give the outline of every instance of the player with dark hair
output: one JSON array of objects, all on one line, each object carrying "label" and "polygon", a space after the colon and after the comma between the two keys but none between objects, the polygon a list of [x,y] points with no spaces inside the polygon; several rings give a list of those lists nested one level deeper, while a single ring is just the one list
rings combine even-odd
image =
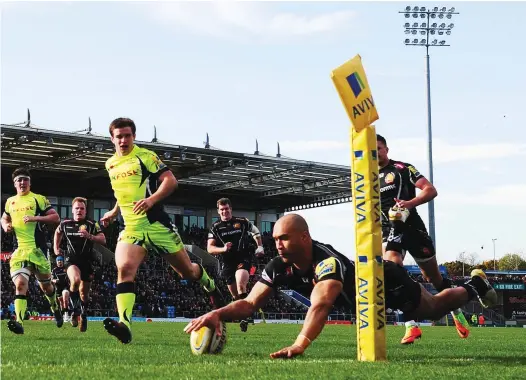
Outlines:
[{"label": "player with dark hair", "polygon": [[[209,253],[220,257],[222,266],[221,275],[225,279],[233,300],[244,299],[247,295],[247,286],[249,279],[249,273],[252,263],[253,250],[251,246],[255,239],[257,243],[257,248],[254,253],[258,256],[264,255],[264,251],[260,231],[248,219],[236,217],[232,215],[232,206],[231,201],[227,198],[222,198],[217,201],[217,209],[220,216],[220,220],[214,223],[211,228],[208,237],[207,249]],[[242,331],[246,333],[248,326],[248,320],[242,320],[240,326]]]},{"label": "player with dark hair", "polygon": [[69,304],[70,296],[68,282],[68,276],[66,270],[64,266],[64,256],[57,256],[56,261],[56,267],[52,271],[52,281],[55,286],[57,295],[57,299],[63,312],[63,318],[65,322],[69,322]]},{"label": "player with dark hair", "polygon": [[108,317],[103,322],[106,331],[125,344],[130,343],[132,339],[131,329],[132,313],[135,302],[135,279],[138,268],[149,251],[164,258],[183,279],[199,281],[205,291],[209,296],[213,306],[217,308],[223,304],[222,297],[213,280],[208,275],[202,265],[191,262],[176,228],[162,206],[162,200],[169,196],[177,187],[177,181],[173,174],[154,152],[135,145],[136,127],[132,119],[125,118],[117,118],[110,125],[109,130],[116,153],[106,161],[106,167],[117,202],[114,208],[108,212],[100,220],[105,226],[116,217],[120,208],[125,226],[119,237],[115,254],[115,260],[118,272],[116,295],[119,323]]},{"label": "player with dark hair", "polygon": [[[269,262],[263,272],[260,280],[253,288],[246,299],[236,301],[222,308],[213,311],[191,321],[185,328],[185,332],[190,333],[204,326],[215,327],[219,334],[219,321],[236,319],[246,317],[265,304],[276,288],[284,286],[310,298],[311,302],[301,331],[294,344],[271,354],[271,358],[290,358],[302,354],[305,350],[318,336],[324,328],[327,318],[334,306],[342,306],[355,314],[356,302],[355,263],[329,245],[312,240],[306,221],[298,214],[288,214],[277,221],[274,227],[273,236],[279,255]],[[454,308],[458,308],[473,299],[478,299],[484,307],[489,307],[497,303],[497,294],[487,280],[483,270],[473,270],[469,281],[456,288],[446,289],[434,296],[427,292],[423,286],[414,280],[402,266],[390,261],[384,261],[385,307],[400,310],[414,318],[438,319]]]},{"label": "player with dark hair", "polygon": [[[377,134],[377,143],[381,200],[381,213],[384,259],[394,262],[402,266],[405,255],[405,251],[409,251],[420,268],[424,278],[433,284],[437,291],[453,287],[450,279],[442,277],[438,267],[434,243],[428,234],[424,223],[418,213],[416,207],[430,201],[437,196],[437,189],[411,164],[389,159],[388,155],[389,149],[383,136]],[[469,324],[460,309],[451,311],[458,334],[462,338],[467,338],[469,334]],[[401,342],[403,344],[410,344],[421,337],[422,331],[414,321],[406,318],[406,332]],[[417,196],[416,192],[417,187],[420,191]]]},{"label": "player with dark hair", "polygon": [[13,232],[15,236],[15,249],[10,260],[10,272],[12,280],[15,285],[15,308],[16,320],[8,320],[8,329],[16,334],[24,334],[23,322],[27,307],[27,295],[30,275],[34,274],[50,305],[51,310],[55,317],[57,327],[62,327],[63,321],[60,306],[57,301],[55,287],[52,282],[51,267],[46,254],[47,248],[44,224],[57,224],[61,221],[59,216],[45,196],[31,192],[31,174],[26,168],[18,168],[11,174],[17,194],[7,199],[4,212],[1,219],[2,228],[7,233]]},{"label": "player with dark hair", "polygon": [[80,197],[75,197],[72,202],[72,210],[73,218],[62,221],[59,227],[55,230],[54,243],[55,252],[62,252],[60,247],[64,237],[66,245],[63,255],[66,257],[65,265],[70,284],[70,298],[72,311],[71,324],[76,328],[79,324],[78,320],[80,316],[80,324],[79,329],[81,333],[87,331],[87,312],[89,300],[89,292],[94,273],[93,263],[95,259],[93,250],[94,242],[105,246],[106,242],[105,236],[102,232],[97,222],[87,218],[87,199]]}]

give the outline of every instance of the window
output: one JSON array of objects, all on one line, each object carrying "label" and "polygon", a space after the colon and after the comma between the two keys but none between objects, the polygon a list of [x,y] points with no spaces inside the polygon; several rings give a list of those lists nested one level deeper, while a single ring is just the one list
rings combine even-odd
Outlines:
[{"label": "window", "polygon": [[103,217],[105,213],[109,211],[107,208],[95,208],[94,210],[93,217],[96,222],[99,222],[102,217]]},{"label": "window", "polygon": [[60,205],[62,206],[58,206],[57,212],[59,213],[61,219],[71,218],[72,216],[72,206]]},{"label": "window", "polygon": [[272,229],[271,222],[265,221],[263,221],[262,224],[261,233],[270,232],[268,233],[272,232]]},{"label": "window", "polygon": [[220,220],[220,217],[212,217],[212,224]]}]

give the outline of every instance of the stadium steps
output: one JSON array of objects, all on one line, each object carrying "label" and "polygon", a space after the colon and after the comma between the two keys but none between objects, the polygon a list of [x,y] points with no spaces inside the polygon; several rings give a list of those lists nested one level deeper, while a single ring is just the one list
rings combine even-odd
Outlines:
[{"label": "stadium steps", "polygon": [[282,289],[281,292],[284,296],[286,299],[291,300],[297,304],[302,305],[308,308],[311,304],[310,300],[294,290]]}]

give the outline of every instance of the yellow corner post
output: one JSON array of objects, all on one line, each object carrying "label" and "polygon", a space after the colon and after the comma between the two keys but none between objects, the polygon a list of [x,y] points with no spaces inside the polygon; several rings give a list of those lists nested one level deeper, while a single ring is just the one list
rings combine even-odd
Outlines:
[{"label": "yellow corner post", "polygon": [[356,267],[357,352],[358,361],[379,361],[386,360],[385,305],[384,277],[383,266],[380,209],[379,175],[378,171],[376,133],[375,128],[371,124],[379,118],[359,54],[331,72],[331,77],[352,124],[351,133],[351,182],[355,217]]}]

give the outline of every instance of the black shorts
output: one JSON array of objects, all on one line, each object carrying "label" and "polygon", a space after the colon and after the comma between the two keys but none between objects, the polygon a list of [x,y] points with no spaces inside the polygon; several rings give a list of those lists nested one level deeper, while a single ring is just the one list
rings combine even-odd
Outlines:
[{"label": "black shorts", "polygon": [[62,297],[62,294],[63,290],[68,290],[69,292],[69,287],[67,283],[64,283],[60,282],[55,284],[56,292],[57,297]]},{"label": "black shorts", "polygon": [[420,304],[421,294],[421,285],[408,273],[406,269],[393,262],[384,260],[384,273],[386,301],[386,307],[395,310],[399,310],[405,313],[410,313],[416,310]]},{"label": "black shorts", "polygon": [[236,280],[235,279],[235,273],[239,270],[243,269],[247,271],[250,271],[251,266],[252,266],[250,261],[240,261],[242,262],[234,263],[224,263],[222,268],[221,275],[228,285],[229,285],[233,284]]},{"label": "black shorts", "polygon": [[91,282],[94,277],[94,269],[90,261],[82,258],[66,258],[65,263],[65,267],[67,268],[70,266],[74,265],[78,267],[80,271],[81,275],[81,281],[87,282]]},{"label": "black shorts", "polygon": [[426,230],[414,227],[410,225],[405,225],[401,228],[395,228],[390,225],[384,224],[382,227],[382,241],[386,246],[385,251],[395,251],[405,256],[404,251],[408,251],[417,262],[424,262],[436,256],[436,254],[433,242]]}]

